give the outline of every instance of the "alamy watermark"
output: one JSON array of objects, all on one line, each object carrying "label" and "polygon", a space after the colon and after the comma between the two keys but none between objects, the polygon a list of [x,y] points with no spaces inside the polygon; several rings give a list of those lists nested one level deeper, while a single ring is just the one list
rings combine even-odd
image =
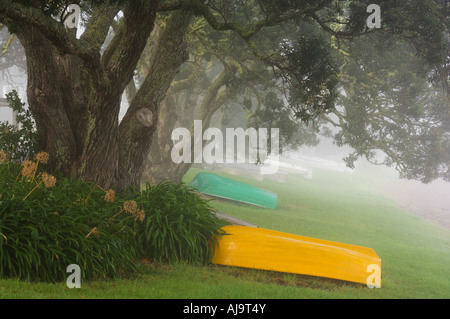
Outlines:
[{"label": "alamy watermark", "polygon": [[[260,168],[260,174],[273,174],[277,173],[279,167],[278,163],[279,155],[279,128],[273,128],[269,130],[265,128],[248,128],[245,130],[242,128],[226,128],[225,141],[221,130],[217,128],[208,128],[203,133],[202,120],[194,120],[194,134],[193,139],[189,129],[180,127],[173,130],[171,138],[175,142],[171,152],[171,158],[173,162],[177,164],[183,163],[206,163],[210,164],[217,163],[250,163],[254,164],[258,163],[260,159],[266,159],[269,154],[269,147],[268,140],[270,135],[270,156],[274,159],[269,166],[263,164]],[[204,141],[209,142],[203,147]]]},{"label": "alamy watermark", "polygon": [[381,28],[381,9],[379,5],[375,4],[370,4],[367,8],[366,12],[372,14],[367,18],[366,22],[368,28]]},{"label": "alamy watermark", "polygon": [[367,266],[367,272],[371,274],[367,277],[367,279],[366,283],[368,288],[381,288],[381,269],[379,265],[375,264],[372,264]]},{"label": "alamy watermark", "polygon": [[64,21],[64,25],[65,27],[70,29],[75,28],[77,28],[79,23],[81,12],[81,11],[80,7],[76,4],[70,4],[67,8],[67,12]]},{"label": "alamy watermark", "polygon": [[79,265],[75,264],[70,264],[65,271],[72,274],[67,277],[66,283],[67,287],[71,289],[74,288],[81,288],[81,269]]}]

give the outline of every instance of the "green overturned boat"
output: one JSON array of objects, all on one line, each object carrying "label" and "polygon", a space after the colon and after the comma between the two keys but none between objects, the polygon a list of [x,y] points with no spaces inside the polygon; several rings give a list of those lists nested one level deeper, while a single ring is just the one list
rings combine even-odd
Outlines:
[{"label": "green overturned boat", "polygon": [[191,187],[195,188],[200,192],[212,196],[241,202],[254,205],[275,209],[277,206],[278,197],[275,193],[265,190],[240,182],[209,173],[199,173],[194,178],[190,184]]}]

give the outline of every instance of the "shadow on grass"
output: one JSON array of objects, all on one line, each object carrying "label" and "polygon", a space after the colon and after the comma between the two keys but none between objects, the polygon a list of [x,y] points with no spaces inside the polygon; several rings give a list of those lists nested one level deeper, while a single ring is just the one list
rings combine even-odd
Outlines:
[{"label": "shadow on grass", "polygon": [[318,289],[329,291],[339,288],[344,287],[352,288],[365,287],[365,285],[336,279],[289,273],[247,268],[218,265],[210,265],[211,269],[222,272],[224,274],[244,280],[267,284],[274,284],[289,287],[296,287]]}]

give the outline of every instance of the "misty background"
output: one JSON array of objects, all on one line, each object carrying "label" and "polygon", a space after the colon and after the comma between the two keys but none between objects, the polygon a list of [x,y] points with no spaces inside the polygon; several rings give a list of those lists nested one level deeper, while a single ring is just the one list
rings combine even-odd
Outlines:
[{"label": "misty background", "polygon": [[[399,179],[397,171],[393,168],[371,164],[363,159],[357,161],[354,169],[348,168],[343,160],[352,150],[347,147],[337,147],[332,139],[321,136],[319,145],[313,147],[303,146],[293,151],[285,152],[280,158],[280,162],[294,166],[307,173],[304,178],[314,178],[314,169],[325,169],[339,171],[345,174],[353,174],[363,178],[374,191],[394,200],[403,208],[409,212],[430,220],[446,228],[450,228],[450,184],[438,179],[428,184],[417,181]],[[26,102],[26,86],[27,76],[24,70],[24,65],[11,65],[3,62],[0,66],[0,93],[2,98],[13,89],[17,90],[22,101]],[[7,121],[13,124],[13,111],[7,107],[0,107],[0,121]],[[128,105],[124,94],[119,120],[126,112]],[[23,54],[23,51],[16,49],[15,54]],[[291,174],[283,171],[283,167],[280,167],[280,173]]]}]

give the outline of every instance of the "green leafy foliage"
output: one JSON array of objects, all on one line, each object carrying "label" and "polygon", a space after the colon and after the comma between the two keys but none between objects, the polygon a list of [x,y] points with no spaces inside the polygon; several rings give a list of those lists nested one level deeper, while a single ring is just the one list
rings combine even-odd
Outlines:
[{"label": "green leafy foliage", "polygon": [[8,101],[11,108],[18,113],[16,118],[20,129],[15,129],[14,126],[7,122],[0,122],[0,150],[2,150],[8,154],[11,161],[20,162],[31,156],[32,154],[37,153],[38,147],[38,139],[33,118],[30,110],[25,108],[25,103],[22,102],[18,96],[17,92],[15,90],[10,93],[6,94],[7,101]]},{"label": "green leafy foliage", "polygon": [[145,188],[142,192],[142,196],[139,200],[146,213],[146,217],[143,223],[137,222],[137,242],[147,257],[159,261],[164,260],[172,262],[208,263],[214,253],[210,240],[215,241],[224,232],[219,228],[224,225],[224,221],[219,219],[213,212],[207,201],[199,196],[193,189],[181,183],[177,184],[166,181],[154,186],[147,183]]},{"label": "green leafy foliage", "polygon": [[294,106],[296,116],[302,120],[308,122],[323,112],[327,112],[333,109],[335,100],[337,95],[336,90],[338,82],[337,74],[338,72],[336,64],[331,53],[330,46],[323,37],[315,36],[307,36],[294,43],[292,49],[286,52],[287,59],[291,68],[290,72],[291,76],[289,96],[289,103]]},{"label": "green leafy foliage", "polygon": [[355,150],[344,159],[349,167],[354,167],[354,163],[362,156],[373,163],[394,166],[402,178],[415,179],[427,183],[438,178],[449,180],[450,176],[449,162],[450,154],[450,141],[448,135],[448,103],[440,87],[431,87],[427,81],[427,69],[411,46],[404,42],[392,39],[384,41],[384,46],[375,45],[380,35],[372,34],[373,41],[355,41],[348,51],[353,53],[346,61],[341,70],[341,94],[337,101],[342,107],[334,112],[338,117],[338,126],[342,129],[334,136],[337,146],[349,145]]},{"label": "green leafy foliage", "polygon": [[435,63],[440,63],[443,42],[442,21],[442,13],[444,5],[444,1],[427,1],[415,0],[401,1],[379,0],[359,0],[357,1],[344,1],[345,5],[348,6],[349,15],[345,30],[351,33],[364,32],[368,31],[366,20],[368,16],[367,10],[368,4],[376,4],[380,6],[381,10],[381,16],[382,30],[392,35],[396,35],[407,38],[414,44],[416,51],[430,62]]},{"label": "green leafy foliage", "polygon": [[[319,140],[313,127],[306,125],[301,125],[300,120],[294,117],[291,109],[285,107],[284,102],[277,94],[275,91],[269,91],[265,93],[261,102],[251,114],[248,119],[248,127],[253,127],[256,129],[263,128],[267,128],[270,130],[273,128],[282,128],[279,133],[279,150],[281,154],[285,151],[294,150],[300,145],[314,146],[318,144]],[[271,138],[268,138],[269,154],[271,150]]]}]

